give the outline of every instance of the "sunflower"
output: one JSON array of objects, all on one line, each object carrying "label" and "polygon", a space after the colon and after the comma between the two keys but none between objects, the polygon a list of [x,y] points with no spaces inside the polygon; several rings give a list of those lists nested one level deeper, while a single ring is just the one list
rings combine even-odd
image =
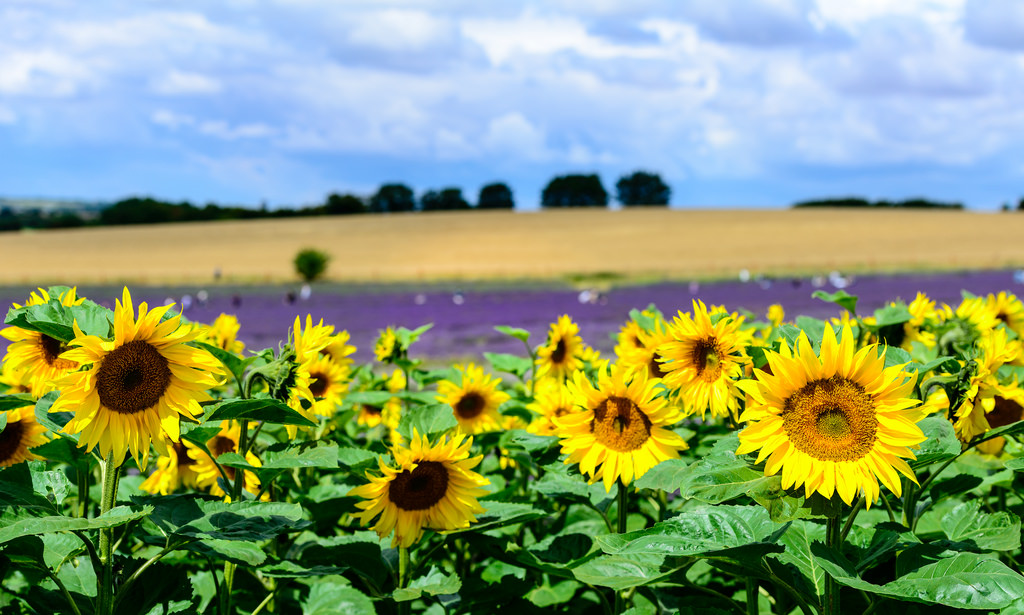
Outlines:
[{"label": "sunflower", "polygon": [[[288,380],[288,405],[312,423],[316,423],[317,419],[313,409],[317,397],[311,389],[314,384],[313,376],[310,371],[310,366],[320,355],[321,350],[327,346],[333,333],[333,326],[324,326],[322,318],[318,324],[313,324],[311,315],[306,315],[305,326],[297,315],[292,328],[293,347],[295,354]],[[286,425],[286,431],[289,438],[295,438],[299,429],[294,425]]]},{"label": "sunflower", "polygon": [[875,344],[855,352],[855,340],[850,329],[844,326],[839,343],[831,326],[826,325],[819,357],[815,355],[806,334],[801,334],[793,352],[783,340],[779,352],[765,352],[771,372],[755,370],[756,380],[745,380],[739,386],[750,395],[751,402],[740,418],[749,424],[741,433],[737,455],[758,451],[757,464],[766,460],[765,473],[770,476],[782,471],[782,489],[803,486],[806,498],[816,492],[829,499],[836,493],[849,505],[862,489],[869,507],[879,496],[879,480],[896,495],[901,495],[900,473],[916,483],[916,476],[904,459],[914,459],[911,449],[927,439],[916,423],[925,415],[917,406],[920,402],[910,398],[915,382],[899,365],[886,368]]},{"label": "sunflower", "polygon": [[424,529],[447,531],[468,527],[484,509],[477,500],[488,492],[483,488],[491,482],[472,470],[480,463],[482,456],[468,457],[473,440],[458,432],[433,444],[414,430],[410,448],[397,447],[393,450],[394,468],[379,458],[380,477],[367,472],[370,483],[349,490],[348,495],[363,498],[356,506],[363,511],[355,514],[365,526],[377,519],[372,528],[382,538],[394,531],[392,547],[409,547],[420,540]]},{"label": "sunflower", "polygon": [[374,346],[374,351],[377,361],[388,363],[392,363],[398,356],[400,350],[394,330],[390,327],[380,332],[380,335]]},{"label": "sunflower", "polygon": [[11,362],[5,362],[0,369],[0,384],[6,394],[31,393],[31,379],[26,370],[13,368]]},{"label": "sunflower", "polygon": [[999,368],[1013,360],[1020,355],[1021,342],[1017,340],[1009,340],[1005,328],[999,328],[977,341],[978,357],[975,361],[976,369],[960,404],[953,414],[954,428],[958,437],[964,443],[990,430],[991,426],[988,415],[995,410],[997,397],[1009,400],[1024,401],[1024,391],[1021,391],[1015,379],[1009,383],[1001,382],[998,377]]},{"label": "sunflower", "polygon": [[986,307],[994,314],[996,318],[1007,326],[1017,334],[1018,338],[1024,338],[1024,304],[1012,293],[1001,292],[997,294],[989,294],[986,298]]},{"label": "sunflower", "polygon": [[623,355],[619,355],[619,363],[632,369],[645,370],[650,378],[662,378],[667,374],[662,370],[663,366],[658,360],[657,348],[664,344],[675,340],[665,321],[659,318],[653,321],[653,329],[649,331],[643,330],[639,333],[640,345],[636,348]]},{"label": "sunflower", "polygon": [[183,440],[172,444],[168,455],[159,455],[156,460],[156,469],[138,487],[151,494],[168,495],[176,491],[182,486],[193,488],[197,488],[197,476],[194,468],[195,462],[188,454],[188,448]]},{"label": "sunflower", "polygon": [[766,316],[770,324],[774,327],[780,326],[785,321],[785,312],[783,307],[779,304],[771,304],[768,308]]},{"label": "sunflower", "polygon": [[[68,348],[67,344],[45,334],[12,326],[0,330],[0,335],[12,342],[9,346],[4,362],[16,370],[24,370],[30,383],[30,391],[33,396],[38,398],[55,389],[54,380],[77,368],[79,364],[60,355]],[[37,293],[33,291],[24,306],[44,305],[50,301],[50,296],[47,290],[39,288]],[[75,288],[70,288],[57,297],[62,305],[72,306],[81,304],[85,299],[77,297]],[[12,303],[14,309],[24,307],[20,304]]]},{"label": "sunflower", "polygon": [[350,344],[350,335],[347,330],[343,330],[330,337],[328,343],[320,353],[328,355],[339,365],[346,366],[352,364],[353,360],[349,357],[358,350],[354,345]]},{"label": "sunflower", "polygon": [[187,345],[197,334],[181,324],[180,315],[161,320],[172,304],[150,310],[145,302],[140,303],[137,320],[129,291],[125,287],[121,300],[116,302],[113,325],[114,339],[110,341],[82,333],[75,322],[76,337],[69,344],[73,347],[60,357],[88,368],[65,375],[58,383],[62,393],[51,408],[51,412],[72,412],[75,416],[62,428],[64,433],[81,433],[79,444],[90,451],[98,445],[103,458],[112,455],[116,466],[121,465],[129,449],[140,468],[146,467],[151,442],[161,454],[167,455],[166,440],[179,441],[181,415],[193,420],[200,409],[198,402],[210,399],[206,390],[218,385],[217,376],[223,374],[220,362],[209,353]]},{"label": "sunflower", "polygon": [[33,404],[25,407],[9,410],[4,412],[7,422],[6,426],[0,434],[0,467],[8,467],[24,461],[40,459],[29,450],[47,442],[46,429],[35,420]]},{"label": "sunflower", "polygon": [[[221,484],[224,478],[213,460],[226,453],[237,453],[241,431],[241,425],[232,421],[221,421],[220,432],[206,442],[207,452],[186,441],[188,456],[192,461],[197,488],[209,488],[210,495],[219,496],[226,496]],[[246,470],[244,476],[244,489],[255,495],[260,491],[260,481],[254,472]],[[246,461],[250,466],[261,467],[261,462],[250,449],[245,456]],[[236,468],[221,466],[227,479],[231,484],[235,480]],[[265,494],[263,499],[270,497]],[[231,497],[226,497],[227,502]]]},{"label": "sunflower", "polygon": [[240,329],[240,324],[236,316],[222,313],[209,326],[201,326],[202,332],[198,339],[232,353],[238,354],[244,350],[245,344],[237,339],[237,335]]},{"label": "sunflower", "polygon": [[641,333],[645,330],[635,319],[630,319],[621,328],[617,336],[617,343],[614,349],[614,353],[620,358],[630,353],[635,350],[644,348],[643,343],[640,338]]},{"label": "sunflower", "polygon": [[566,464],[578,463],[580,472],[588,476],[591,482],[602,479],[607,492],[616,479],[627,485],[663,460],[679,457],[679,451],[689,448],[684,440],[666,427],[679,419],[679,412],[663,398],[657,396],[658,379],[649,379],[644,371],[629,372],[622,365],[598,370],[598,387],[594,387],[582,371],[577,371],[568,385],[579,411],[568,413],[554,419],[561,439],[561,452],[567,454]]},{"label": "sunflower", "polygon": [[573,322],[568,315],[563,315],[554,323],[550,327],[547,343],[537,349],[537,362],[535,379],[549,377],[564,380],[575,371],[583,367],[583,361],[581,355],[584,349],[584,344],[578,333],[579,329],[577,324]]},{"label": "sunflower", "polygon": [[470,363],[466,367],[454,365],[461,377],[461,384],[446,379],[438,383],[438,400],[451,406],[462,431],[472,434],[500,430],[502,418],[498,411],[499,406],[509,399],[509,395],[497,388],[502,380],[484,373],[483,368]]},{"label": "sunflower", "polygon": [[315,415],[328,418],[334,415],[344,396],[348,392],[351,373],[348,366],[339,364],[329,355],[318,355],[304,363],[310,378],[309,389],[315,399],[311,408]]},{"label": "sunflower", "polygon": [[709,408],[713,417],[725,417],[736,413],[741,395],[735,385],[743,373],[744,365],[750,361],[745,353],[745,347],[752,337],[750,333],[739,330],[744,318],[724,314],[713,324],[704,302],[693,300],[694,315],[680,312],[669,327],[674,340],[661,344],[657,349],[666,385],[677,389],[686,416],[700,412],[702,419]]},{"label": "sunflower", "polygon": [[558,418],[576,411],[572,394],[564,382],[548,379],[540,381],[534,397],[534,401],[526,407],[538,415],[527,427],[528,431],[537,435],[550,436],[557,435],[557,426],[554,421]]},{"label": "sunflower", "polygon": [[[1024,400],[1018,394],[1014,400],[998,396],[994,397],[994,409],[985,415],[991,429],[995,429],[1024,420]],[[1004,450],[1006,439],[1000,436],[982,442],[977,447],[980,452],[992,455],[999,455]]]}]

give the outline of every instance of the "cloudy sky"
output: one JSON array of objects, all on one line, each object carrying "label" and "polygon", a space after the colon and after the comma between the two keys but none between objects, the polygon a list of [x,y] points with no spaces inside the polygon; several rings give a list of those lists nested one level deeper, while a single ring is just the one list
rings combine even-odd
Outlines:
[{"label": "cloudy sky", "polygon": [[989,210],[1024,196],[1024,2],[1009,0],[567,0],[480,2],[476,0],[229,0],[225,1],[3,0],[0,14],[0,196],[112,200],[136,193],[174,200],[280,206],[320,203],[329,191],[371,194],[382,182],[403,181],[418,191],[458,185],[472,202],[486,182],[506,181],[522,209],[536,208],[542,186],[556,174],[598,172],[611,193],[619,176],[641,168],[659,173],[672,186],[674,207],[786,206],[797,200],[842,195],[897,199],[922,196]]}]

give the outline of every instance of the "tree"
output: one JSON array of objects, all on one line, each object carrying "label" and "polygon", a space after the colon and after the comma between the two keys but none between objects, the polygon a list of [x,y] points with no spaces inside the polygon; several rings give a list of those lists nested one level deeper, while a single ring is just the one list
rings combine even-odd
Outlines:
[{"label": "tree", "polygon": [[621,176],[616,185],[617,199],[623,206],[657,205],[668,205],[670,199],[671,189],[662,180],[658,174],[641,171],[636,171],[632,174]]},{"label": "tree", "polygon": [[340,195],[336,193],[331,193],[328,196],[324,206],[324,213],[331,215],[345,215],[363,213],[367,212],[367,207],[362,199],[353,195],[349,194]]},{"label": "tree", "polygon": [[420,204],[422,211],[461,210],[469,209],[470,205],[463,197],[460,188],[451,187],[436,191],[432,190],[428,191],[421,197]]},{"label": "tree", "polygon": [[413,211],[415,204],[414,195],[412,189],[403,184],[384,184],[378,190],[370,199],[369,210],[376,213],[389,212]]},{"label": "tree", "polygon": [[506,184],[498,182],[489,184],[482,187],[478,198],[477,209],[514,209],[514,203],[512,191]]},{"label": "tree", "polygon": [[311,282],[320,277],[326,270],[330,256],[324,252],[314,249],[308,248],[300,251],[295,257],[293,262],[297,273],[307,282]]},{"label": "tree", "polygon": [[546,208],[565,207],[606,207],[608,202],[608,195],[597,174],[584,175],[572,174],[564,176],[559,176],[552,179],[542,191],[542,207]]}]

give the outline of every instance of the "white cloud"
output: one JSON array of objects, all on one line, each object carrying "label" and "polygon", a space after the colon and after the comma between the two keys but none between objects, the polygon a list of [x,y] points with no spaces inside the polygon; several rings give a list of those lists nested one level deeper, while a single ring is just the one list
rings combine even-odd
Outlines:
[{"label": "white cloud", "polygon": [[546,147],[544,132],[536,127],[519,112],[511,112],[493,119],[489,123],[481,141],[483,145],[493,152],[505,155],[513,155],[534,161],[545,160],[551,156]]},{"label": "white cloud", "polygon": [[151,89],[158,94],[169,95],[218,94],[223,88],[220,80],[197,73],[172,70],[152,82]]},{"label": "white cloud", "polygon": [[5,107],[0,106],[0,124],[13,124],[18,120],[17,115],[11,110]]},{"label": "white cloud", "polygon": [[271,127],[262,123],[248,123],[231,126],[228,122],[220,120],[209,120],[203,122],[198,125],[198,131],[202,134],[227,140],[231,140],[251,138],[261,138],[270,137],[277,132]]}]

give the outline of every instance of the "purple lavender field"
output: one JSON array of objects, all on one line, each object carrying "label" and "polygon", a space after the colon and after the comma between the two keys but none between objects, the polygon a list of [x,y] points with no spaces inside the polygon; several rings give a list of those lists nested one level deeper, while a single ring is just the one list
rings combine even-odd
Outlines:
[{"label": "purple lavender field", "polygon": [[[309,315],[350,332],[358,360],[369,360],[378,331],[390,325],[414,328],[427,323],[435,324],[413,348],[413,355],[420,358],[478,360],[485,351],[523,354],[522,344],[494,330],[495,324],[519,327],[530,331],[533,345],[543,342],[550,323],[566,313],[578,323],[583,340],[605,353],[614,347],[613,337],[627,318],[630,309],[654,304],[668,316],[691,309],[692,298],[764,315],[770,303],[782,303],[788,318],[801,314],[818,317],[837,316],[839,307],[811,297],[813,290],[835,291],[842,280],[783,278],[693,284],[668,283],[614,288],[601,294],[595,302],[581,302],[580,290],[555,286],[431,285],[422,287],[333,285],[315,286],[309,298],[301,298],[298,286],[133,288],[133,299],[156,305],[171,301],[185,306],[184,313],[189,319],[207,323],[223,312],[236,314],[241,324],[240,337],[251,350],[276,346],[285,339],[296,315]],[[941,303],[958,303],[964,290],[978,295],[1002,291],[1021,292],[1014,270],[860,276],[846,280],[845,291],[859,297],[858,312],[866,314],[894,299],[912,300],[919,290]],[[80,294],[109,307],[120,294],[120,288],[80,287]],[[24,302],[32,288],[27,287],[0,287],[0,303]],[[208,298],[202,303],[197,298],[204,289]]]}]

